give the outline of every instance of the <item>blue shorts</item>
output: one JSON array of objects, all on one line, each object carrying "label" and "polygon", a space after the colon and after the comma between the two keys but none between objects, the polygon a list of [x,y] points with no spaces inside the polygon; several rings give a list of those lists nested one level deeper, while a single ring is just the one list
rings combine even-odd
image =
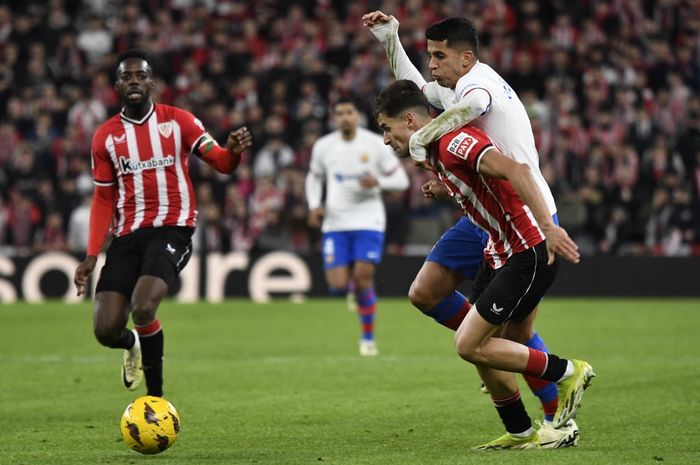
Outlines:
[{"label": "blue shorts", "polygon": [[354,231],[343,231],[322,233],[322,249],[324,269],[332,268],[342,266],[347,266],[353,262],[358,261],[370,262],[378,265],[381,261],[384,242],[384,233],[379,231],[363,230],[356,230]]},{"label": "blue shorts", "polygon": [[[480,264],[484,257],[484,249],[488,242],[489,237],[487,233],[472,223],[466,216],[462,216],[455,225],[445,232],[433,247],[426,258],[426,261],[434,262],[460,274],[466,278],[473,280],[479,269]],[[555,224],[559,225],[558,217],[555,213],[552,218]]]}]

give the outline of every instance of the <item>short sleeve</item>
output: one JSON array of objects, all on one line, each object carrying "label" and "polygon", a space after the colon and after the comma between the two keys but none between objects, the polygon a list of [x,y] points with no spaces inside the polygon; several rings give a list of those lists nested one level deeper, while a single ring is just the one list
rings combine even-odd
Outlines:
[{"label": "short sleeve", "polygon": [[107,138],[99,131],[93,136],[91,151],[91,164],[94,184],[98,186],[110,186],[116,182],[116,170],[109,153],[107,149]]},{"label": "short sleeve", "polygon": [[452,133],[447,137],[443,138],[445,151],[455,157],[455,159],[462,160],[466,165],[468,169],[478,172],[478,168],[481,157],[494,145],[489,137],[482,131],[473,127],[466,126]]},{"label": "short sleeve", "polygon": [[183,147],[187,153],[190,153],[200,139],[206,135],[207,133],[201,121],[188,111],[180,109],[176,109],[175,118],[180,127]]}]

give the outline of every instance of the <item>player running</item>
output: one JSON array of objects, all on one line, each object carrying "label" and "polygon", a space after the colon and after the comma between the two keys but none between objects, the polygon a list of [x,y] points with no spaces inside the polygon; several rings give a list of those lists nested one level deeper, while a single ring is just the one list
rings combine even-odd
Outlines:
[{"label": "player running", "polygon": [[[557,383],[560,402],[554,417],[554,426],[559,427],[575,416],[584,392],[595,375],[588,362],[564,359],[493,335],[508,321],[522,322],[528,317],[554,280],[558,266],[555,253],[576,264],[580,258],[577,245],[570,239],[565,230],[554,224],[544,199],[531,174],[527,164],[517,162],[502,154],[484,132],[475,127],[465,126],[440,137],[430,148],[430,154],[424,161],[424,166],[436,172],[441,180],[472,222],[489,234],[489,240],[470,300],[474,303],[457,330],[455,339],[458,355],[476,366],[493,399],[508,433],[476,449],[515,449],[564,447],[568,444],[543,438],[540,430],[534,430],[523,405],[513,373],[520,373]],[[375,105],[375,114],[387,145],[391,145],[401,158],[409,156],[409,138],[432,120],[427,99],[413,81],[399,80],[380,93]]]},{"label": "player running", "polygon": [[[193,154],[221,173],[231,174],[237,167],[242,152],[252,144],[251,135],[245,127],[229,133],[226,148],[222,148],[206,131],[200,121],[186,110],[152,102],[151,92],[155,85],[152,69],[145,53],[138,50],[131,50],[118,57],[115,86],[123,106],[122,111],[105,122],[95,132],[92,142],[92,165],[95,188],[90,215],[89,241],[86,258],[76,269],[74,279],[79,295],[86,294],[88,279],[94,269],[108,229],[114,237],[106,253],[106,261],[97,284],[94,306],[94,333],[100,344],[112,348],[125,349],[122,368],[122,382],[128,390],[136,390],[145,374],[148,395],[161,397],[164,336],[156,312],[161,301],[190,258],[192,249],[191,239],[195,226],[197,213],[193,188],[189,175],[189,155]],[[126,330],[129,312],[133,319],[135,330]]]},{"label": "player running", "polygon": [[[306,179],[306,194],[309,211],[309,225],[322,228],[322,252],[327,284],[332,295],[345,296],[352,280],[362,331],[359,350],[361,356],[374,356],[378,354],[374,332],[377,297],[374,286],[374,275],[382,257],[386,216],[381,194],[383,190],[401,191],[409,188],[409,179],[399,160],[384,144],[380,136],[359,126],[359,112],[351,99],[340,99],[334,106],[334,119],[337,130],[319,139],[313,146],[309,170]],[[324,186],[326,190],[325,205],[322,204]]]}]

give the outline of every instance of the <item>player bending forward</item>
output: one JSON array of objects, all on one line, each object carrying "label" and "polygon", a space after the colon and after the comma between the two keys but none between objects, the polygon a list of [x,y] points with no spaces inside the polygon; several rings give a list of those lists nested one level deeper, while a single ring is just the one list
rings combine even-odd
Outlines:
[{"label": "player bending forward", "polygon": [[[468,19],[460,17],[447,18],[428,27],[425,32],[432,81],[426,82],[407,56],[400,42],[398,33],[399,23],[395,18],[380,11],[374,11],[363,16],[364,23],[385,48],[393,72],[397,79],[408,79],[417,84],[433,107],[445,111],[412,135],[409,144],[411,155],[421,163],[425,158],[425,147],[443,135],[468,123],[483,130],[502,152],[517,162],[527,164],[554,221],[558,225],[556,205],[552,194],[539,169],[539,159],[528,115],[517,94],[495,70],[479,60],[479,43],[477,31]],[[445,326],[456,330],[471,305],[465,296],[457,289],[465,278],[473,280],[484,257],[484,249],[488,243],[488,235],[463,215],[434,245],[410,287],[409,300],[425,314]],[[534,328],[535,309],[524,322],[511,321],[500,330],[499,337],[516,341],[538,350],[549,352],[545,342]],[[558,407],[557,387],[552,383],[525,375],[525,379],[531,391],[539,398],[544,415],[543,424],[545,430],[553,428],[552,420]],[[567,437],[559,440],[576,445],[579,434],[578,425],[572,420],[559,428],[567,431]],[[423,186],[423,191],[427,197],[434,197],[442,191],[440,181],[432,180]],[[550,431],[552,438],[560,436],[561,431]]]},{"label": "player bending forward", "polygon": [[[446,134],[428,147],[424,166],[435,171],[471,221],[489,234],[486,256],[477,276],[471,300],[474,304],[457,329],[455,338],[457,353],[464,359],[476,365],[482,380],[488,389],[507,432],[495,440],[477,447],[477,449],[522,449],[544,447],[562,447],[567,444],[551,443],[542,439],[539,430],[534,430],[521,399],[514,373],[520,373],[557,383],[559,402],[553,422],[556,429],[575,416],[585,390],[595,375],[590,365],[586,361],[564,359],[493,335],[508,321],[522,322],[528,317],[554,280],[558,266],[555,253],[576,264],[579,260],[578,248],[563,229],[555,224],[527,164],[517,162],[499,152],[485,133],[478,128],[465,126]],[[411,81],[399,80],[380,93],[375,105],[375,115],[384,135],[384,142],[392,147],[402,157],[408,157],[410,136],[430,122],[429,103],[419,88]]]}]

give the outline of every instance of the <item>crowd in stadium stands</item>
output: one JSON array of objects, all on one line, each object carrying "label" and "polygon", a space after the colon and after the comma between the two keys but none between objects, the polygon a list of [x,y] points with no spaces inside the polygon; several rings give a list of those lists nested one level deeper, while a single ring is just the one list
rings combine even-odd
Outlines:
[{"label": "crowd in stadium stands", "polygon": [[[314,141],[329,130],[329,104],[345,93],[357,98],[368,127],[377,129],[371,115],[373,99],[393,78],[382,47],[362,25],[361,15],[378,8],[399,18],[401,39],[412,61],[429,77],[423,32],[428,25],[449,15],[470,17],[480,34],[480,59],[494,67],[520,95],[530,115],[543,171],[557,199],[560,220],[580,245],[584,254],[665,255],[700,254],[700,2],[675,0],[595,0],[351,1],[334,0],[276,1],[115,0],[49,1],[9,0],[0,5],[0,243],[17,252],[86,249],[92,183],[89,152],[92,133],[99,124],[121,108],[112,85],[116,54],[137,46],[152,54],[159,85],[154,99],[193,111],[222,144],[229,129],[245,125],[253,132],[254,146],[232,179],[217,174],[194,159],[191,170],[197,193],[200,217],[196,242],[201,249],[218,251],[287,249],[303,252],[318,248],[318,233],[307,228],[304,178]],[[430,177],[405,161],[413,182],[409,192],[387,194],[388,253],[412,253],[432,244],[460,212],[450,203],[424,200],[419,186]]]}]

